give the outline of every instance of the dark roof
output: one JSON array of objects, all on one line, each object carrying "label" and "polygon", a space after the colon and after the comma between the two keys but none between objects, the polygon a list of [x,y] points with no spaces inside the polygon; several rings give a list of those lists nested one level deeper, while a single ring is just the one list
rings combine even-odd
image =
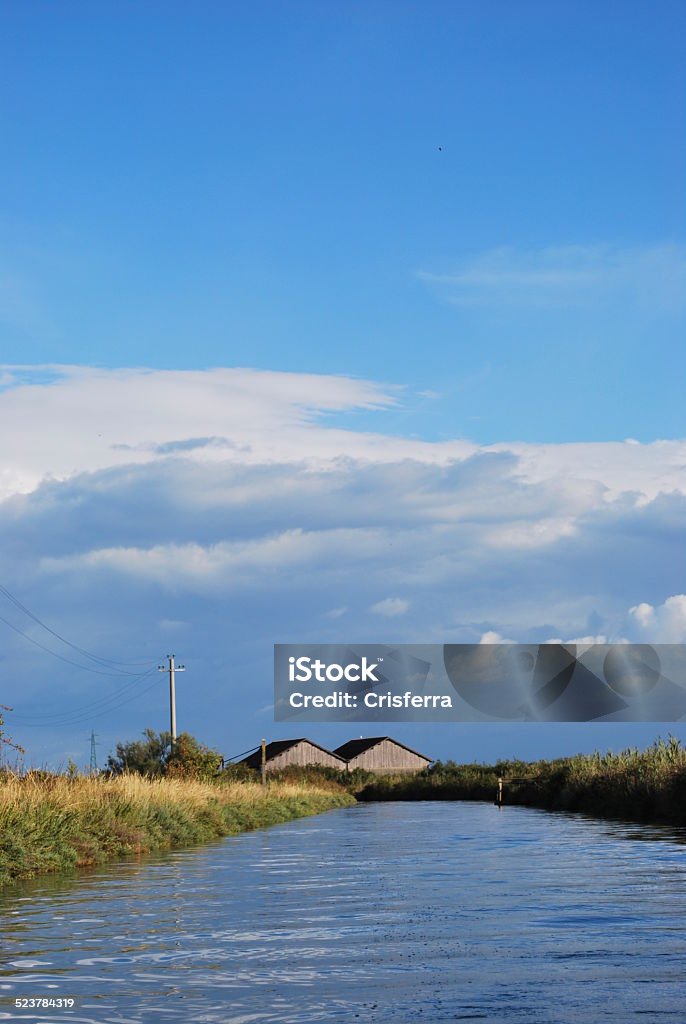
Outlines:
[{"label": "dark roof", "polygon": [[[306,738],[303,737],[295,739],[272,741],[266,745],[266,759],[267,763],[274,758],[285,751],[301,743],[307,743],[329,755],[341,759],[341,755],[339,755]],[[237,763],[253,768],[260,768],[261,764],[261,751],[259,747],[255,752],[254,752]]]},{"label": "dark roof", "polygon": [[416,751],[402,743],[388,736],[368,738],[370,737],[355,739],[347,742],[335,749],[335,753],[344,759],[349,760],[370,749],[380,743],[386,740],[402,748],[412,754],[419,757],[431,764],[432,759]]}]

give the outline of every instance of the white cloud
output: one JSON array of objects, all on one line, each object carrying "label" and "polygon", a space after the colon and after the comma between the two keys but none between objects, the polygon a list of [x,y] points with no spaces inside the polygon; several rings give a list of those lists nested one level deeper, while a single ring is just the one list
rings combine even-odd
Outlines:
[{"label": "white cloud", "polygon": [[667,598],[662,604],[655,606],[644,602],[630,608],[629,613],[637,627],[636,633],[637,637],[651,643],[677,644],[686,642],[686,594],[677,594]]},{"label": "white cloud", "polygon": [[543,547],[555,544],[560,539],[572,536],[577,528],[574,520],[568,517],[551,517],[545,519],[528,523],[517,522],[501,526],[488,532],[484,539],[486,543],[496,548],[518,548],[523,550]]},{"label": "white cloud", "polygon": [[653,606],[644,602],[629,609],[629,613],[633,616],[636,621],[641,628],[645,628],[651,626],[655,620],[655,610]]},{"label": "white cloud", "polygon": [[577,649],[576,653],[578,657],[587,649],[595,645],[602,645],[610,643],[626,643],[629,641],[619,638],[610,639],[606,636],[601,634],[596,636],[586,636],[564,639],[559,637],[549,638],[543,642],[547,644],[554,644],[575,645]]},{"label": "white cloud", "polygon": [[488,630],[481,635],[479,642],[480,645],[503,644],[515,643],[517,641],[505,638],[498,632],[493,630]]},{"label": "white cloud", "polygon": [[[374,605],[375,614],[400,619],[411,603],[417,627],[449,632],[453,621],[503,623],[509,637],[540,625],[544,636],[619,635],[627,604],[658,584],[666,594],[675,592],[676,555],[684,530],[686,442],[545,445],[503,444],[480,447],[463,441],[432,443],[327,426],[324,409],[383,405],[398,399],[375,383],[239,370],[180,373],[42,368],[40,372],[19,367],[0,396],[0,423],[16,420],[18,442],[7,457],[11,473],[28,481],[25,494],[10,491],[0,510],[4,536],[3,575],[19,584],[78,588],[145,585],[169,594],[294,593],[323,590],[313,615],[356,625],[355,611]],[[90,440],[102,409],[116,438],[96,452]],[[596,607],[613,622],[588,626],[586,617]],[[409,596],[375,601],[381,585]],[[441,613],[422,626],[418,608],[435,607]],[[186,622],[184,607],[157,616]],[[433,588],[420,603],[412,595]]]},{"label": "white cloud", "polygon": [[389,597],[375,603],[370,607],[370,611],[375,614],[388,618],[392,618],[404,615],[409,611],[410,605],[409,601],[395,597]]},{"label": "white cloud", "polygon": [[[112,370],[65,366],[46,367],[4,367],[10,380],[0,395],[0,432],[15,439],[11,451],[6,454],[0,478],[0,497],[30,492],[45,478],[65,480],[81,472],[126,465],[147,463],[184,452],[202,462],[226,459],[227,449],[236,462],[289,461],[329,462],[342,455],[372,455],[384,448],[380,438],[315,425],[318,419],[328,413],[357,409],[382,409],[396,402],[395,389],[352,378],[238,369],[216,369],[204,371]],[[418,453],[424,448],[420,441],[415,446]]]},{"label": "white cloud", "polygon": [[[0,427],[14,425],[17,442],[6,457],[9,484],[0,509],[0,579],[70,636],[100,638],[95,648],[116,659],[122,635],[150,648],[178,628],[186,646],[202,635],[204,659],[234,630],[247,637],[263,630],[262,643],[302,636],[305,623],[335,638],[376,641],[382,618],[386,641],[472,642],[476,638],[541,642],[550,637],[654,639],[681,635],[679,598],[641,606],[645,594],[677,595],[683,584],[678,571],[686,512],[685,441],[548,445],[500,444],[481,447],[461,440],[435,443],[330,427],[326,411],[376,407],[380,418],[399,393],[370,382],[251,371],[178,372],[13,368],[0,395]],[[93,438],[104,421],[112,435],[95,446]],[[223,655],[209,671],[220,673]]]},{"label": "white cloud", "polygon": [[105,570],[159,584],[174,590],[186,589],[203,591],[236,586],[257,579],[274,587],[291,586],[292,579],[283,575],[288,570],[308,570],[325,560],[337,557],[368,561],[379,551],[379,530],[321,530],[309,532],[296,529],[271,536],[261,537],[255,540],[223,541],[206,546],[196,543],[156,545],[148,548],[134,547],[95,548],[84,553],[62,557],[46,557],[41,562],[41,571],[50,574],[82,573],[89,570]]},{"label": "white cloud", "polygon": [[[630,491],[641,501],[651,501],[658,493],[685,492],[686,441],[662,441],[640,445],[630,442],[603,442],[555,445],[501,444],[480,447],[462,439],[432,442],[329,426],[325,415],[363,408],[381,411],[399,401],[400,389],[350,378],[239,369],[217,369],[205,371],[114,370],[57,366],[53,367],[5,367],[6,385],[0,392],[0,433],[13,439],[0,468],[0,499],[33,492],[45,481],[63,482],[82,474],[183,460],[198,465],[247,467],[298,466],[299,486],[307,485],[307,474],[314,471],[344,472],[346,467],[387,466],[413,463],[423,467],[456,467],[481,454],[512,456],[500,475],[511,477],[513,491],[523,484],[551,482],[559,495],[565,495],[564,512],[533,534],[534,544],[573,530],[574,515]],[[492,542],[528,546],[533,538],[527,521],[522,532],[494,533]],[[439,498],[445,511],[446,497]]]},{"label": "white cloud", "polygon": [[[384,642],[543,642],[546,637],[575,637],[579,643],[622,637],[650,642],[683,640],[685,615],[681,563],[686,505],[686,441],[488,445],[453,439],[438,443],[343,428],[347,411],[372,409],[382,425],[385,409],[404,400],[399,389],[347,378],[237,370],[180,372],[12,367],[0,377],[0,431],[13,442],[5,446],[2,473],[0,580],[63,635],[106,658],[158,665],[171,637],[188,670],[179,688],[179,713],[192,732],[195,713],[220,733],[228,721],[247,722],[270,700],[272,643],[279,641],[378,642],[381,627]],[[56,714],[105,694],[116,694],[121,679],[76,672],[7,629],[2,652],[7,704]],[[107,720],[112,738],[136,734],[146,724],[165,725],[164,677],[155,673],[135,701]],[[5,599],[0,614],[70,658],[76,655]]]},{"label": "white cloud", "polygon": [[346,606],[339,607],[333,608],[324,613],[324,617],[331,619],[336,619],[340,618],[345,615],[348,611],[348,607]]},{"label": "white cloud", "polygon": [[660,440],[647,444],[638,444],[634,441],[554,444],[495,444],[491,450],[512,453],[517,457],[517,475],[528,483],[554,481],[561,493],[565,493],[577,512],[582,504],[597,505],[617,499],[620,495],[630,493],[639,504],[647,503],[661,493],[686,493],[686,442]]},{"label": "white cloud", "polygon": [[[328,426],[326,413],[368,409],[382,411],[398,400],[399,389],[351,378],[224,369],[204,371],[101,370],[76,367],[6,367],[4,390],[0,390],[0,432],[13,438],[0,469],[0,499],[31,493],[44,481],[65,481],[83,474],[184,460],[194,465],[247,467],[300,466],[298,486],[307,486],[307,473],[323,469],[338,476],[347,467],[388,466],[411,462],[422,467],[457,467],[485,454],[513,457],[502,467],[501,476],[511,478],[513,493],[521,484],[550,483],[565,501],[556,518],[527,516],[526,522],[495,529],[490,542],[501,546],[536,546],[569,535],[582,512],[631,492],[638,502],[649,502],[659,493],[686,492],[686,442],[679,440],[637,444],[633,441],[562,444],[509,443],[480,446],[461,439],[433,442]],[[445,516],[449,489],[435,494]]]}]

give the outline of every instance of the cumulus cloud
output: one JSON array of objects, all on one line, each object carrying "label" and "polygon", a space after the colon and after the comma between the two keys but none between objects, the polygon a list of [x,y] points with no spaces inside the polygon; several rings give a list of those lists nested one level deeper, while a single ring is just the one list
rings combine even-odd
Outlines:
[{"label": "cumulus cloud", "polygon": [[516,641],[503,637],[500,633],[494,630],[488,630],[482,634],[479,640],[480,645],[516,643]]},{"label": "cumulus cloud", "polygon": [[[205,371],[167,371],[136,369],[109,370],[67,366],[38,367],[5,367],[8,376],[0,397],[0,431],[15,438],[12,452],[7,454],[2,469],[0,498],[15,493],[27,493],[47,477],[64,480],[80,472],[152,461],[185,450],[204,460],[223,459],[226,448],[236,448],[235,458],[251,463],[272,459],[297,461],[303,458],[327,460],[347,451],[346,441],[354,446],[355,436],[343,431],[311,429],[318,416],[355,409],[383,409],[395,401],[394,389],[351,378],[237,369],[216,369]],[[378,445],[373,436],[360,442],[372,452]]]},{"label": "cumulus cloud", "polygon": [[[292,585],[311,587],[324,580],[348,586],[356,577],[416,588],[460,586],[448,602],[457,613],[492,619],[517,598],[523,621],[534,619],[530,596],[554,589],[558,629],[583,630],[579,609],[624,595],[632,574],[638,586],[650,566],[660,565],[666,592],[671,593],[674,562],[665,557],[665,546],[678,543],[684,528],[686,443],[680,442],[478,446],[462,441],[435,443],[347,430],[327,425],[325,411],[373,407],[381,411],[399,397],[377,384],[348,379],[237,370],[186,372],[85,370],[70,368],[14,369],[0,400],[0,422],[17,421],[19,442],[12,450],[0,518],[6,539],[6,570],[22,579],[111,580],[116,577],[181,592],[213,593],[257,586],[277,591]],[[94,448],[97,425],[106,421],[118,440]],[[375,605],[376,614],[403,615],[394,597]],[[336,608],[356,606],[342,593]],[[584,593],[578,593],[583,565]]]},{"label": "cumulus cloud", "polygon": [[[382,425],[385,410],[405,400],[400,389],[355,379],[241,370],[175,371],[7,368],[0,391],[0,428],[17,439],[5,456],[2,480],[0,579],[62,634],[108,658],[158,661],[173,638],[190,671],[205,679],[219,708],[228,694],[249,715],[269,697],[271,645],[278,641],[378,642],[381,624],[384,642],[543,642],[552,637],[627,639],[668,642],[685,638],[681,559],[686,511],[686,442],[479,445],[463,440],[432,442],[344,428],[346,413],[372,409]],[[33,692],[57,711],[87,688],[78,673],[7,631],[2,653],[7,702],[19,708]],[[40,630],[15,605],[0,609],[18,628]],[[167,703],[151,689],[149,724]]]},{"label": "cumulus cloud", "polygon": [[575,645],[577,656],[583,653],[583,651],[595,645],[602,645],[610,643],[627,643],[628,641],[622,638],[611,638],[601,634],[596,636],[591,635],[578,637],[568,638],[555,637],[547,639],[544,643],[551,644],[558,644]]},{"label": "cumulus cloud", "polygon": [[644,628],[648,627],[654,623],[655,617],[655,610],[653,606],[647,603],[643,602],[638,605],[632,607],[628,611],[634,618],[639,627]]},{"label": "cumulus cloud", "polygon": [[237,586],[244,582],[259,580],[276,588],[291,587],[293,580],[292,571],[306,572],[334,557],[353,557],[357,560],[374,559],[378,551],[378,530],[330,530],[306,531],[296,529],[257,539],[237,541],[226,540],[207,545],[195,543],[155,545],[149,548],[129,547],[100,548],[58,558],[44,557],[39,566],[44,573],[70,574],[105,570],[171,588],[204,591]]},{"label": "cumulus cloud", "polygon": [[654,606],[646,602],[642,602],[630,608],[629,613],[635,625],[636,636],[648,642],[655,643],[686,643],[686,594],[676,594],[669,597],[661,604]]},{"label": "cumulus cloud", "polygon": [[[599,500],[600,492],[607,499],[629,491],[648,501],[659,493],[675,490],[685,493],[686,442],[662,441],[644,445],[610,442],[559,445],[499,444],[480,447],[462,439],[434,442],[333,427],[325,417],[363,409],[382,411],[401,401],[401,388],[351,378],[242,369],[216,369],[204,371],[112,370],[65,366],[38,367],[5,367],[5,386],[0,392],[0,432],[14,439],[0,469],[0,499],[30,493],[47,481],[64,482],[85,473],[156,465],[171,459],[189,458],[196,465],[260,467],[297,466],[307,470],[376,467],[412,462],[422,467],[445,467],[450,473],[474,456],[490,454],[508,460],[513,483],[535,484],[551,480],[572,511]],[[555,529],[569,528],[562,520]]]}]

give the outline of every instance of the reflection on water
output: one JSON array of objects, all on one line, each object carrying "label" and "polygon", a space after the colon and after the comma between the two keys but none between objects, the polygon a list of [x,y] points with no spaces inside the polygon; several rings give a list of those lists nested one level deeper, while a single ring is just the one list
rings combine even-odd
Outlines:
[{"label": "reflection on water", "polygon": [[[686,949],[686,848],[674,833],[525,809],[445,802],[366,804],[139,863],[118,864],[77,879],[46,878],[5,894],[0,900],[0,1020],[75,1021],[120,1024],[160,1021],[302,1024],[309,1022],[387,1022],[499,1020],[561,1024],[594,1021],[683,1022]],[[14,1009],[15,998],[75,998],[75,1009]]]}]

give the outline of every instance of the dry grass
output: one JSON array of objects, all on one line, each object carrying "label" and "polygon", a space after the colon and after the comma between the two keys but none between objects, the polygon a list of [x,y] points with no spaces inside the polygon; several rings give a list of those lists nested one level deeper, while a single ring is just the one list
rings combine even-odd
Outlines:
[{"label": "dry grass", "polygon": [[353,803],[349,795],[305,784],[273,783],[265,788],[257,784],[239,782],[220,784],[170,779],[149,779],[135,774],[109,778],[68,777],[37,772],[20,776],[8,774],[0,778],[0,883],[45,872],[84,866],[123,856],[188,845]]}]

